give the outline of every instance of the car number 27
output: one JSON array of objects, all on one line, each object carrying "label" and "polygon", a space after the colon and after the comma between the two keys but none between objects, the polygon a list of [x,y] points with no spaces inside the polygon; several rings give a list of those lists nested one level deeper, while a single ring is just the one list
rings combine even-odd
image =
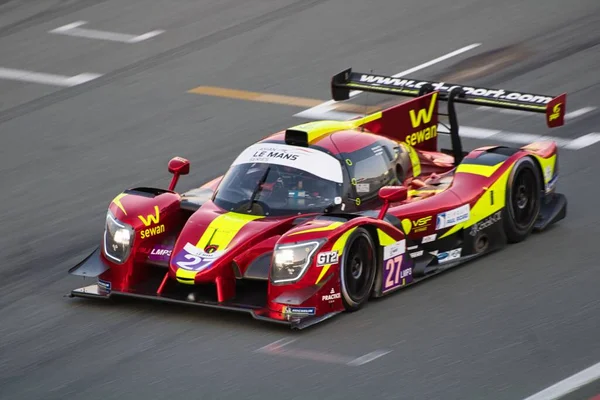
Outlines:
[{"label": "car number 27", "polygon": [[406,284],[408,279],[412,277],[412,268],[402,269],[403,259],[404,261],[404,255],[400,255],[393,258],[386,260],[384,268],[384,284],[383,291],[387,291],[402,285]]}]

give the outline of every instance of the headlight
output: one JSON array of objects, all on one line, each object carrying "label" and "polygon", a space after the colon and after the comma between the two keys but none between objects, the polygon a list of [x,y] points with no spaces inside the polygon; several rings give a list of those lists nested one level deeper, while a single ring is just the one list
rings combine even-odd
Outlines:
[{"label": "headlight", "polygon": [[290,245],[283,245],[279,246],[275,249],[274,254],[271,271],[271,282],[276,283],[293,282],[300,279],[312,261],[315,253],[325,241],[311,241]]},{"label": "headlight", "polygon": [[104,238],[104,252],[107,257],[120,264],[126,261],[130,254],[134,236],[134,231],[133,227],[118,220],[108,210],[106,220],[106,224]]}]

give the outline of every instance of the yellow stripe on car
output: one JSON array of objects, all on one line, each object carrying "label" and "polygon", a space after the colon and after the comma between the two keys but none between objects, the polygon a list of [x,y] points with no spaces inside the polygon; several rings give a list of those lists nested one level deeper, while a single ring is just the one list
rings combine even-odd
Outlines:
[{"label": "yellow stripe on car", "polygon": [[196,247],[203,249],[209,245],[213,245],[218,246],[218,250],[225,250],[230,243],[240,230],[248,223],[264,217],[230,212],[219,215],[213,220],[207,228],[202,236],[196,245]]},{"label": "yellow stripe on car", "polygon": [[308,233],[315,232],[328,231],[333,230],[342,225],[344,224],[341,222],[334,222],[329,225],[315,228],[311,228],[291,233],[289,236]]},{"label": "yellow stripe on car", "polygon": [[122,212],[126,215],[127,215],[127,213],[124,207],[121,202],[121,199],[128,195],[126,193],[122,193],[118,195],[111,201],[117,206],[117,207],[121,209]]},{"label": "yellow stripe on car", "polygon": [[[438,238],[441,239],[452,235],[460,230],[471,226],[486,218],[505,207],[507,181],[514,166],[514,164],[509,168],[490,186],[486,189],[484,193],[470,210],[470,217],[468,221],[456,225]],[[487,173],[487,169],[483,168],[481,173]],[[487,166],[473,165],[475,167],[485,167]]]},{"label": "yellow stripe on car", "polygon": [[[248,223],[264,217],[229,212],[229,213],[222,214],[215,218],[205,230],[203,234],[195,246],[204,250],[209,245],[217,246],[219,250],[225,250],[240,230]],[[198,271],[191,271],[180,268],[176,270],[176,277],[179,282],[185,284],[194,284],[194,279]]]},{"label": "yellow stripe on car", "polygon": [[473,164],[460,164],[456,169],[456,173],[467,173],[479,175],[489,177],[499,169],[503,164],[503,162],[501,162],[493,166]]},{"label": "yellow stripe on car", "polygon": [[[338,260],[341,260],[344,248],[349,237],[356,229],[356,227],[350,229],[346,232],[340,236],[334,244],[331,251],[338,251]],[[330,268],[332,264],[327,264],[321,268],[321,271],[315,283],[318,284],[323,278],[326,274]]]},{"label": "yellow stripe on car", "polygon": [[313,143],[325,136],[338,131],[355,129],[371,121],[381,118],[382,114],[381,112],[377,112],[359,119],[348,121],[332,121],[328,120],[320,121],[315,121],[306,123],[292,127],[290,130],[302,131],[307,133],[309,143]]},{"label": "yellow stripe on car", "polygon": [[399,241],[395,239],[386,233],[382,230],[378,228],[377,227],[377,232],[380,246],[386,246],[391,245]]},{"label": "yellow stripe on car", "polygon": [[557,155],[555,154],[548,158],[544,158],[536,154],[532,154],[539,163],[541,167],[543,180],[544,183],[544,187],[546,187],[554,175],[555,173]]}]

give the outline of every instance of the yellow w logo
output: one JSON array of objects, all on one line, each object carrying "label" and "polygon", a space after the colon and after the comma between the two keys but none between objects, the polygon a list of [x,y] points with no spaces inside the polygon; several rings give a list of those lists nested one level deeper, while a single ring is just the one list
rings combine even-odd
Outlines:
[{"label": "yellow w logo", "polygon": [[414,110],[410,110],[410,116],[413,129],[422,125],[420,124],[427,124],[431,121],[433,114],[433,110],[435,106],[437,100],[438,92],[434,92],[431,98],[431,101],[428,110],[424,109],[419,109],[417,115]]},{"label": "yellow w logo", "polygon": [[156,214],[152,215],[153,214],[147,215],[147,219],[140,215],[138,217],[143,223],[146,227],[150,226],[152,224],[158,224],[159,222],[159,210],[158,206],[154,206],[155,213]]}]

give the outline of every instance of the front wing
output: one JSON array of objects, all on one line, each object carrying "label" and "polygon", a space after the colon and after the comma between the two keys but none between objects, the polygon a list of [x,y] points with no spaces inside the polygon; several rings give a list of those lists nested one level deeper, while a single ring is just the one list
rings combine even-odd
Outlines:
[{"label": "front wing", "polygon": [[[162,274],[153,274],[149,279],[126,290],[122,291],[112,290],[109,283],[100,280],[96,283],[75,289],[71,291],[70,297],[76,297],[97,299],[132,298],[208,308],[247,313],[255,319],[287,326],[293,329],[303,329],[339,314],[339,312],[333,312],[318,316],[308,315],[304,316],[283,314],[269,310],[266,306],[266,282],[248,282],[239,289],[235,301],[218,302],[208,287],[185,287],[178,285],[163,291],[160,295],[156,293],[161,283],[160,277],[167,271],[162,270]],[[100,255],[100,249],[98,248],[68,272],[72,275],[94,278],[106,270]]]}]

